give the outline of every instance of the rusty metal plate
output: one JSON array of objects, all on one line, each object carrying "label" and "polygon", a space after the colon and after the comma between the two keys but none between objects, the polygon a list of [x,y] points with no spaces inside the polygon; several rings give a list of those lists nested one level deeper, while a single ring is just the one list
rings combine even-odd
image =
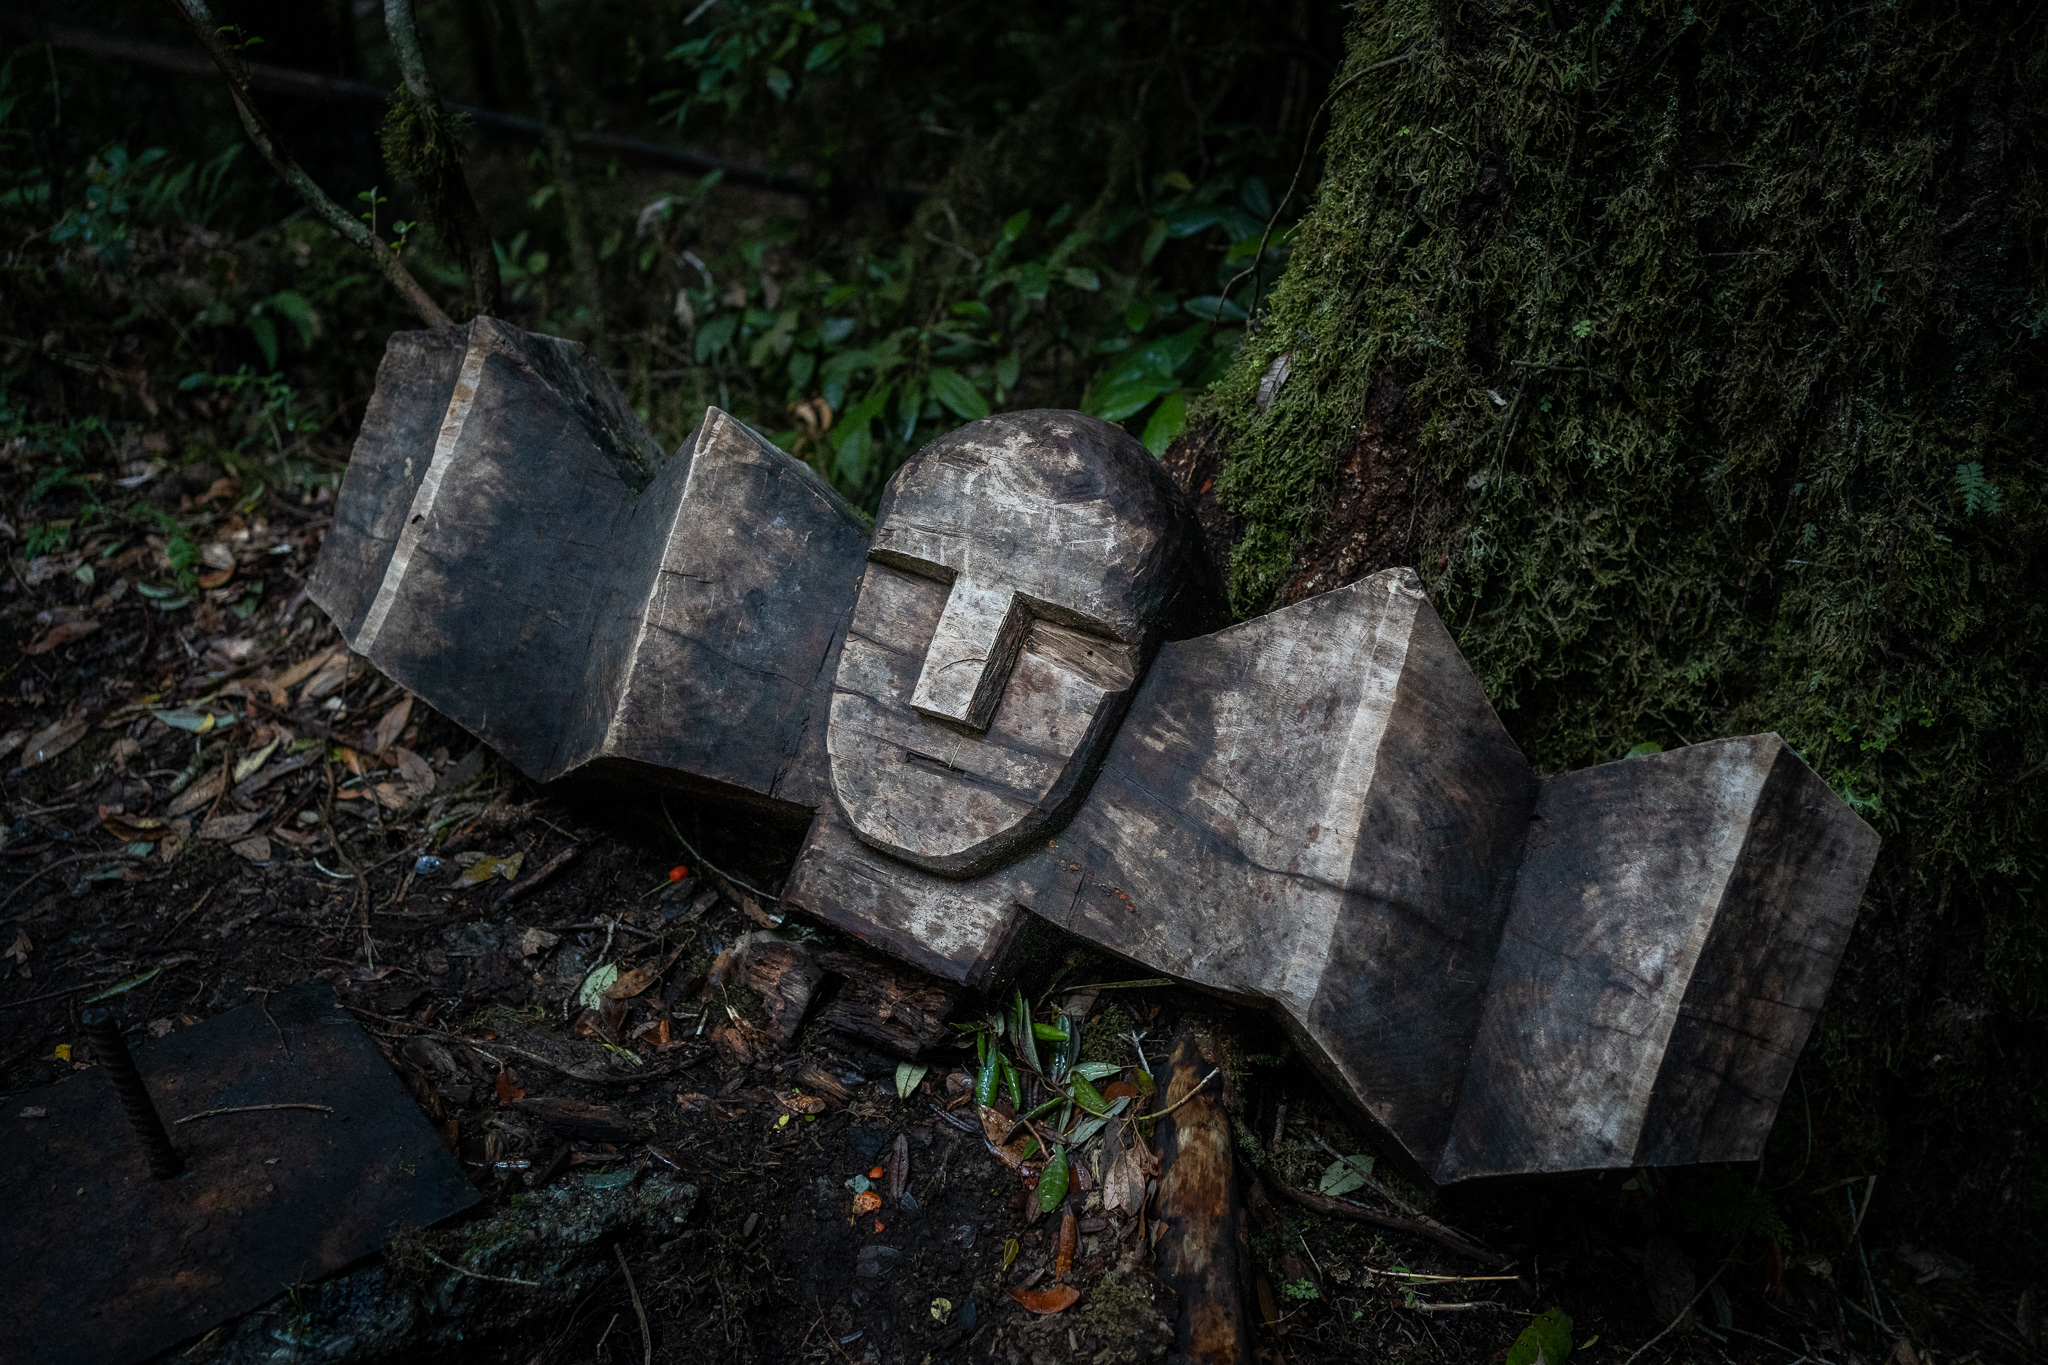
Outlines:
[{"label": "rusty metal plate", "polygon": [[[320,982],[309,982],[224,1014],[135,1050],[136,1061],[186,1163],[185,1174],[161,1183],[152,1179],[107,1078],[95,1069],[6,1101],[0,1135],[0,1361],[122,1365],[178,1344],[301,1283],[320,1279],[376,1251],[394,1222],[431,1225],[480,1199],[369,1036]],[[236,1113],[179,1124],[177,1119],[220,1107],[307,1102],[332,1107],[332,1116],[305,1109]]]}]

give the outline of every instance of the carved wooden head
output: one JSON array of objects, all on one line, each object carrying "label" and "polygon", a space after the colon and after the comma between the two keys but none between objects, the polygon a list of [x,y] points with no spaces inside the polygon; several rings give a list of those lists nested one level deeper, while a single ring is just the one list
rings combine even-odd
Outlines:
[{"label": "carved wooden head", "polygon": [[1192,515],[1149,451],[1118,427],[1075,412],[1027,411],[977,421],[929,444],[898,471],[883,499],[852,626],[840,658],[827,738],[833,791],[854,832],[871,846],[930,871],[974,877],[1002,864],[1058,829],[1083,794],[1146,665],[1162,639],[1206,626],[1216,595],[1197,553]]}]

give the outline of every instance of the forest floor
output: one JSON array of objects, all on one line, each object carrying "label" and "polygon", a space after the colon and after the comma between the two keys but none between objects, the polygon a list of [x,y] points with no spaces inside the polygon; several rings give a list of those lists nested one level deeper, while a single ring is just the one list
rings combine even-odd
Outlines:
[{"label": "forest floor", "polygon": [[[217,466],[163,459],[178,442],[144,438],[117,493],[162,510],[162,534],[102,532],[30,557],[18,527],[49,524],[116,485],[43,487],[23,461],[3,473],[8,564],[0,605],[0,1092],[11,1097],[93,1067],[78,1019],[87,998],[133,980],[110,1000],[138,1042],[175,1033],[290,983],[323,978],[361,1019],[486,1198],[471,1218],[503,1213],[543,1186],[593,1177],[682,1177],[699,1191],[686,1233],[628,1240],[626,1257],[536,1332],[469,1325],[473,1358],[512,1360],[1152,1360],[1167,1354],[1173,1307],[1151,1281],[1147,1210],[1106,1207],[1096,1138],[1069,1193],[1049,1211],[985,1140],[970,1087],[974,1025],[1002,1008],[873,960],[743,888],[775,886],[795,837],[678,802],[538,789],[350,653],[303,591],[333,505],[327,490],[265,489]],[[1502,1271],[1425,1240],[1289,1203],[1285,1190],[1338,1186],[1334,1156],[1371,1150],[1300,1061],[1239,1044],[1233,1060],[1238,1172],[1247,1185],[1256,1349],[1261,1361],[1524,1361],[1509,1349],[1537,1311],[1562,1308],[1582,1361],[2015,1362],[2027,1355],[1997,1281],[1929,1248],[1849,1245],[1846,1253],[1796,1255],[1766,1235],[1689,1213],[1718,1189],[1753,1190],[1753,1167],[1699,1176],[1689,1206],[1665,1177],[1619,1173],[1435,1193],[1378,1168],[1386,1188],[1500,1253]],[[1098,989],[1132,973],[1112,960],[1056,949],[1021,969],[1024,995],[1083,1017],[1084,1057],[1117,1068],[1100,1084],[1148,1094],[1181,1018],[1218,1007],[1167,985]],[[1069,1212],[1076,1305],[1034,1316],[1014,1296],[1056,1287]],[[908,993],[925,1002],[922,1034],[892,1031],[887,1003]],[[794,991],[781,980],[792,961],[836,964]],[[1274,1036],[1259,1020],[1220,1017],[1239,1041]],[[1397,1212],[1369,1185],[1346,1193],[1382,1215]],[[622,999],[596,999],[605,978],[632,984]]]}]

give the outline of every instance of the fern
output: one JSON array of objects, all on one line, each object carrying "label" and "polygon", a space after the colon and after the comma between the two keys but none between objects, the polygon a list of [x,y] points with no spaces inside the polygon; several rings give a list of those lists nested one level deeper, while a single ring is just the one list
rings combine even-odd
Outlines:
[{"label": "fern", "polygon": [[1972,515],[1982,512],[1994,514],[2001,510],[2002,496],[1997,486],[1985,476],[1981,464],[1974,461],[1957,465],[1956,482],[1962,492],[1966,512]]}]

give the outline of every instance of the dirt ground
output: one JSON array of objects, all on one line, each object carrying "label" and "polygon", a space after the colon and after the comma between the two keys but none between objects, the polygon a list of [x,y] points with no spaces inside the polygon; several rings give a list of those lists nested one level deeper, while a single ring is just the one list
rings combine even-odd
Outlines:
[{"label": "dirt ground", "polygon": [[[985,1139],[970,1086],[972,1033],[1003,1001],[954,993],[870,958],[822,929],[779,918],[772,895],[797,836],[654,793],[541,791],[347,652],[303,588],[333,506],[325,485],[286,491],[205,463],[179,467],[148,439],[95,478],[51,485],[18,460],[3,475],[8,567],[0,592],[0,1090],[10,1097],[93,1065],[78,1023],[87,996],[143,977],[111,1000],[136,1039],[169,1034],[295,981],[325,978],[372,1032],[495,1210],[575,1171],[681,1171],[701,1191],[691,1229],[661,1249],[635,1244],[622,1272],[563,1310],[545,1338],[473,1336],[474,1358],[512,1360],[1140,1361],[1167,1356],[1174,1305],[1151,1277],[1153,1222],[1105,1203],[1097,1137],[1069,1193],[1049,1211]],[[1083,1011],[1083,1059],[1116,1066],[1104,1087],[1160,1071],[1181,1018],[1204,1011],[1231,1035],[1236,1157],[1247,1184],[1256,1350],[1261,1361],[1524,1361],[1508,1349],[1538,1311],[1563,1309],[1582,1361],[2019,1362],[2035,1311],[1990,1267],[1968,1267],[1933,1248],[1867,1246],[1848,1215],[1839,1247],[1790,1247],[1756,1198],[1799,1161],[1795,1122],[1759,1167],[1518,1182],[1436,1193],[1406,1183],[1382,1154],[1374,1180],[1344,1197],[1384,1216],[1401,1197],[1499,1254],[1504,1271],[1430,1241],[1289,1201],[1344,1174],[1335,1157],[1374,1150],[1269,1027],[1167,986],[1090,989],[1134,975],[1127,965],[1054,942],[1027,956],[1014,985],[1044,1010]],[[76,517],[120,481],[142,510],[35,556],[18,528]],[[1011,1295],[1057,1288],[1060,1230],[1074,1215],[1073,1307],[1034,1316]],[[872,999],[878,981],[928,1003],[922,1044],[888,1021]],[[613,972],[629,988],[589,1009],[579,999]]]}]

